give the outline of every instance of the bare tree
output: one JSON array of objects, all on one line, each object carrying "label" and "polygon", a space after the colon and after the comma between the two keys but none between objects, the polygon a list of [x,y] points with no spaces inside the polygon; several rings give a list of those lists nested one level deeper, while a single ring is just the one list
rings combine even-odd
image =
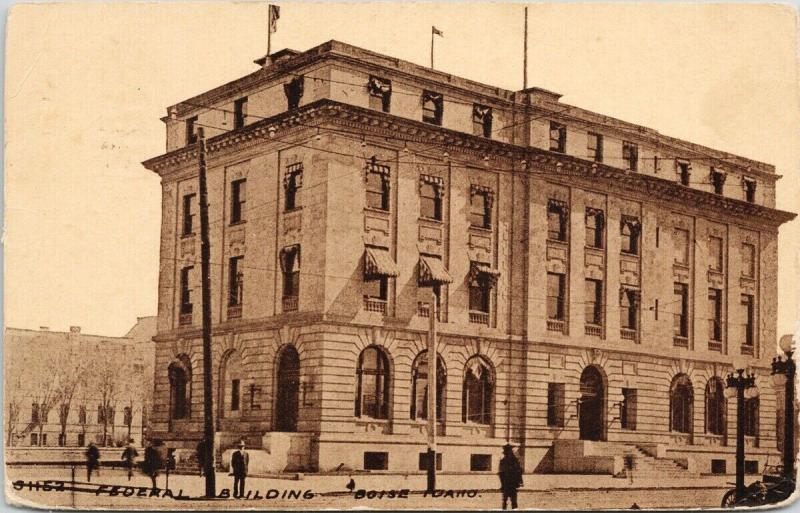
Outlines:
[{"label": "bare tree", "polygon": [[32,419],[32,425],[34,429],[38,429],[38,445],[42,445],[42,437],[44,426],[48,421],[49,412],[58,401],[60,388],[59,367],[55,357],[44,362],[42,375],[37,384],[33,386],[32,403],[36,409],[36,413]]},{"label": "bare tree", "polygon": [[57,392],[59,408],[59,420],[61,428],[59,444],[66,444],[66,436],[68,421],[72,403],[76,393],[85,383],[86,366],[83,357],[75,353],[71,353],[68,360],[59,367],[59,372],[57,378],[58,388]]},{"label": "bare tree", "polygon": [[93,362],[95,379],[94,384],[95,390],[101,401],[100,408],[102,412],[103,434],[103,445],[107,445],[109,440],[109,426],[113,438],[115,431],[115,424],[114,419],[116,406],[124,394],[126,381],[130,379],[130,364],[126,361],[125,354],[115,354],[105,353]]}]

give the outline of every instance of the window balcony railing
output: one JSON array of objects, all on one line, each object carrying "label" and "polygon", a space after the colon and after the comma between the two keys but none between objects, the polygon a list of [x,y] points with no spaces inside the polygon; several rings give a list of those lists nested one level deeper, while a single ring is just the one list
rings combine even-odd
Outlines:
[{"label": "window balcony railing", "polygon": [[722,342],[720,341],[710,340],[708,344],[708,350],[711,351],[721,352],[722,350]]},{"label": "window balcony railing", "polygon": [[298,296],[284,296],[282,300],[282,306],[283,312],[292,312],[298,310]]},{"label": "window balcony railing", "polygon": [[675,335],[674,337],[673,335],[673,345],[676,347],[681,347],[688,348],[688,337]]},{"label": "window balcony railing", "polygon": [[753,345],[747,344],[742,344],[740,350],[741,354],[750,356],[754,355],[754,349]]},{"label": "window balcony railing", "polygon": [[555,332],[564,333],[565,331],[566,324],[564,320],[554,319],[547,319],[547,330]]},{"label": "window balcony railing", "polygon": [[636,341],[637,339],[637,329],[626,328],[622,327],[620,331],[620,335],[621,339],[625,340]]},{"label": "window balcony railing", "polygon": [[585,335],[595,336],[599,337],[602,336],[602,326],[594,324],[585,324]]},{"label": "window balcony railing", "polygon": [[376,298],[364,297],[364,309],[368,312],[381,313],[379,314],[386,315],[386,310],[387,302],[388,301]]},{"label": "window balcony railing", "polygon": [[[430,317],[430,302],[418,302],[417,314],[419,317],[428,318]],[[437,312],[437,320],[440,322],[447,322],[447,317],[445,313],[440,309]]]},{"label": "window balcony railing", "polygon": [[193,314],[191,313],[184,313],[179,315],[179,325],[182,326],[191,325],[192,323],[193,318]]},{"label": "window balcony railing", "polygon": [[227,313],[227,317],[230,319],[235,318],[241,318],[242,316],[242,306],[240,305],[233,305],[228,307]]},{"label": "window balcony railing", "polygon": [[477,311],[469,311],[469,322],[473,324],[478,324],[489,325],[489,313],[485,312]]}]

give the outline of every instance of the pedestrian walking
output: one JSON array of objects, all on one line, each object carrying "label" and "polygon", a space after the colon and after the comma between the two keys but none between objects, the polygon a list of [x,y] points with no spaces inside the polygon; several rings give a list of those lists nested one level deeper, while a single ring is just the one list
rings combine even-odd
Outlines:
[{"label": "pedestrian walking", "polygon": [[94,442],[90,442],[85,453],[87,465],[87,481],[91,483],[91,478],[93,471],[97,470],[97,475],[99,475],[100,457],[100,452],[98,448]]},{"label": "pedestrian walking", "polygon": [[147,448],[145,449],[144,460],[144,471],[151,479],[153,489],[157,489],[157,478],[163,465],[163,460],[161,454],[154,445],[154,441],[150,441]]},{"label": "pedestrian walking", "polygon": [[518,509],[517,499],[518,489],[523,485],[522,474],[522,470],[518,460],[513,452],[513,446],[507,443],[503,448],[504,455],[499,464],[499,476],[501,484],[502,500],[502,509],[507,509],[507,503],[510,499],[512,509]]},{"label": "pedestrian walking", "polygon": [[244,497],[245,485],[245,481],[248,473],[249,455],[245,450],[245,442],[242,440],[237,444],[238,448],[231,456],[231,470],[234,478],[233,493],[234,498],[240,498]]},{"label": "pedestrian walking", "polygon": [[122,459],[124,463],[128,470],[127,474],[128,476],[128,481],[132,480],[133,470],[135,465],[135,461],[138,456],[138,452],[134,446],[134,439],[130,438],[122,454]]},{"label": "pedestrian walking", "polygon": [[629,478],[629,484],[633,484],[633,477],[635,465],[635,458],[633,453],[626,453],[624,456],[624,463],[627,477]]},{"label": "pedestrian walking", "polygon": [[196,452],[197,460],[199,468],[199,475],[202,476],[204,475],[205,461],[206,456],[205,451],[206,453],[206,448],[205,439],[201,439],[198,443],[196,448]]}]

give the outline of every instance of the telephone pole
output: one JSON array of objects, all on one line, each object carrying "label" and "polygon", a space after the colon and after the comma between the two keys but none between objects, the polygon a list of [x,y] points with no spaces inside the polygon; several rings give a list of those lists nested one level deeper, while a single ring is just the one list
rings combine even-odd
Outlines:
[{"label": "telephone pole", "polygon": [[216,497],[215,486],[215,464],[213,406],[211,315],[210,271],[210,252],[208,210],[208,198],[206,174],[206,154],[207,150],[203,127],[198,127],[198,145],[200,221],[201,241],[202,324],[203,346],[203,379],[204,421],[204,441],[205,455],[204,462],[205,484],[205,497],[210,498]]}]

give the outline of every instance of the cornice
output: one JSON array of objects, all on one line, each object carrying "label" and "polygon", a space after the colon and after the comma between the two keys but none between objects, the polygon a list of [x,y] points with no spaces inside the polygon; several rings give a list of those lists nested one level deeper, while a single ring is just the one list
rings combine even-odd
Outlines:
[{"label": "cornice", "polygon": [[[678,201],[696,206],[715,209],[725,214],[748,219],[759,219],[776,226],[794,219],[796,214],[750,203],[683,186],[671,180],[630,171],[572,156],[532,147],[524,147],[449,129],[327,99],[322,99],[295,110],[262,120],[235,131],[221,134],[209,139],[207,143],[209,155],[238,151],[269,141],[284,142],[290,130],[298,128],[315,128],[326,122],[362,131],[400,143],[418,143],[437,146],[476,158],[506,159],[514,168],[514,172],[526,172],[532,175],[549,175],[559,177],[577,177],[612,181],[617,186],[663,201]],[[145,167],[163,176],[197,157],[196,144],[143,161]]]}]

